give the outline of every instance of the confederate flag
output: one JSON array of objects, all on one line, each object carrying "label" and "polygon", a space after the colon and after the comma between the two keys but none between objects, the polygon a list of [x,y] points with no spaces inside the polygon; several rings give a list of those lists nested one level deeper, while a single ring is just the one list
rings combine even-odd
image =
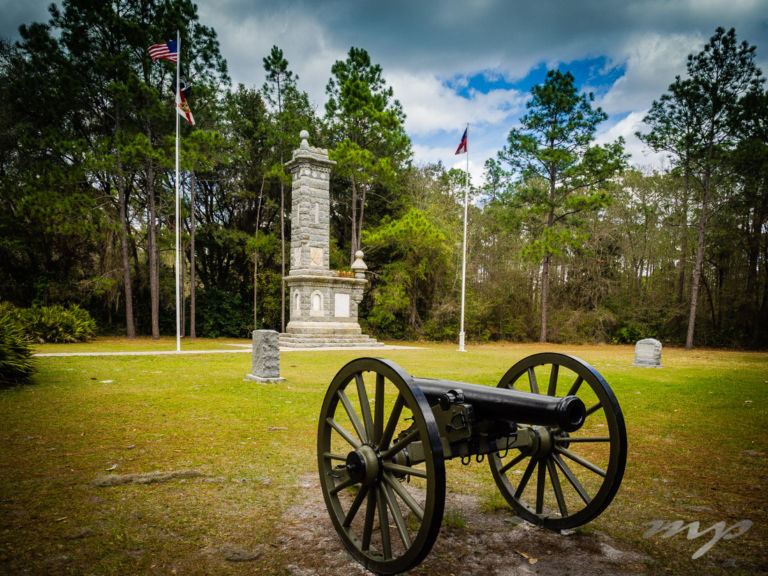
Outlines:
[{"label": "confederate flag", "polygon": [[463,153],[467,153],[467,143],[468,145],[467,138],[467,133],[468,129],[465,129],[460,143],[455,153],[455,155],[461,154]]}]

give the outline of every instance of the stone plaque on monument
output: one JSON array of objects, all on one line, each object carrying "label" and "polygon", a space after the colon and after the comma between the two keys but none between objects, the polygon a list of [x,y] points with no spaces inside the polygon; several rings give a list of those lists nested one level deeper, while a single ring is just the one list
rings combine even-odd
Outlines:
[{"label": "stone plaque on monument", "polygon": [[278,332],[271,330],[253,330],[252,367],[252,373],[247,375],[245,379],[265,383],[276,382],[284,380],[280,375],[279,350],[279,336]]},{"label": "stone plaque on monument", "polygon": [[632,366],[645,367],[656,367],[661,368],[661,361],[662,345],[660,341],[652,338],[637,341],[635,349],[635,360]]}]

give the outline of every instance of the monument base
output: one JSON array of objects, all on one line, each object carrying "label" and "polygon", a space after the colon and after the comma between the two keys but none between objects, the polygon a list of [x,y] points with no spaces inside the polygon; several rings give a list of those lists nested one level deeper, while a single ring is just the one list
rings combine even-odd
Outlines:
[{"label": "monument base", "polygon": [[272,378],[266,378],[257,376],[253,374],[247,374],[245,379],[249,381],[255,381],[261,383],[271,383],[280,382],[286,379],[282,377]]},{"label": "monument base", "polygon": [[284,333],[280,334],[280,348],[327,348],[331,347],[338,348],[372,348],[385,346],[377,340],[359,332],[357,334],[351,333],[346,334],[335,332],[337,333],[304,333],[300,334]]}]

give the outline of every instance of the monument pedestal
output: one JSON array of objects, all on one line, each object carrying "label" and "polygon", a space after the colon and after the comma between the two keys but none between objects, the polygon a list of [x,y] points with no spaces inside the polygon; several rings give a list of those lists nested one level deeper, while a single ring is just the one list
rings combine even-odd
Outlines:
[{"label": "monument pedestal", "polygon": [[279,349],[279,337],[278,332],[271,330],[255,330],[252,334],[252,372],[246,375],[246,380],[256,381],[262,383],[268,383],[279,382],[286,379],[280,376]]}]

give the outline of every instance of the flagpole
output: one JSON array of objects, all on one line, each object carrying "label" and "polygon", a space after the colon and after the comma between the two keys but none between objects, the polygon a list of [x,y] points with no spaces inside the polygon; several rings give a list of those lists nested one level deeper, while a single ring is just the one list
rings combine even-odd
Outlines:
[{"label": "flagpole", "polygon": [[[179,177],[179,144],[180,116],[175,109],[176,127],[175,164],[175,285],[176,307],[176,351],[180,352],[180,246],[179,230],[180,210]],[[180,66],[181,52],[180,33],[177,28],[176,94],[174,94],[174,107],[178,106],[177,100],[180,87]]]},{"label": "flagpole", "polygon": [[466,263],[467,243],[467,226],[468,204],[468,182],[469,164],[468,141],[468,132],[469,124],[467,124],[466,132],[467,146],[466,144],[467,167],[465,174],[464,216],[463,243],[462,276],[461,307],[461,325],[459,337],[459,347],[458,351],[465,352],[465,333],[464,328],[465,306]]}]

